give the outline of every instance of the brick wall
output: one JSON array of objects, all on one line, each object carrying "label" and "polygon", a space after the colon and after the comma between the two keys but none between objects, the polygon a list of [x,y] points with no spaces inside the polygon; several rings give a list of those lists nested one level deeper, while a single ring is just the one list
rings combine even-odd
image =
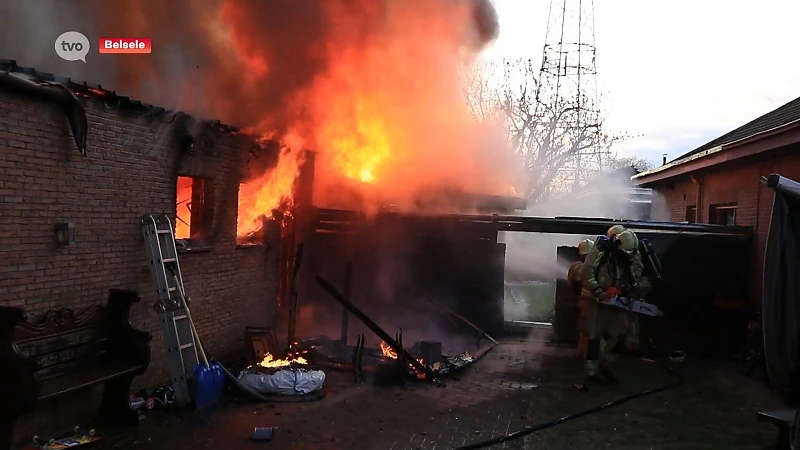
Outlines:
[{"label": "brick wall", "polygon": [[[147,265],[139,221],[142,215],[152,213],[176,214],[176,178],[179,167],[190,172],[198,165],[185,163],[172,140],[166,118],[145,119],[144,112],[107,105],[96,99],[83,99],[89,123],[87,156],[81,157],[75,146],[63,111],[51,102],[0,90],[0,305],[24,307],[32,316],[56,307],[81,307],[105,302],[110,287],[137,289],[143,301],[134,307],[132,321],[135,327],[154,333],[152,363],[146,375],[137,379],[139,385],[160,383],[168,377],[161,329],[152,305],[156,297]],[[235,238],[237,202],[243,148],[252,148],[245,138],[231,134],[218,127],[206,127],[203,142],[213,148],[213,155],[201,155],[203,170],[213,178],[213,216],[209,251],[180,255],[187,292],[193,299],[193,314],[200,336],[213,354],[242,350],[244,326],[274,326],[276,286],[274,252],[263,246],[237,247]],[[62,221],[75,223],[77,241],[69,247],[56,247],[53,226]]]},{"label": "brick wall", "polygon": [[[751,293],[749,301],[753,304],[760,304],[764,253],[770,222],[774,197],[773,191],[760,183],[759,178],[775,172],[792,179],[800,180],[800,144],[738,162],[718,165],[705,172],[695,174],[695,178],[702,184],[699,222],[709,223],[709,208],[714,204],[737,203],[736,225],[752,227],[754,231],[753,259],[749,262],[751,269]],[[697,185],[687,176],[660,183],[653,187],[666,201],[670,221],[686,221],[686,211],[688,206],[697,206]]]}]

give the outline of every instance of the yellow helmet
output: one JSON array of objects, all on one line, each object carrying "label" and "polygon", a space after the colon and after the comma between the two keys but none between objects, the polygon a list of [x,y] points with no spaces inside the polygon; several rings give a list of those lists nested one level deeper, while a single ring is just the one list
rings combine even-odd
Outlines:
[{"label": "yellow helmet", "polygon": [[606,236],[610,239],[627,230],[621,225],[614,225],[607,230],[607,232]]},{"label": "yellow helmet", "polygon": [[616,235],[616,239],[618,240],[620,250],[621,250],[629,254],[629,255],[634,253],[638,250],[639,244],[638,238],[635,233],[629,230],[626,230]]},{"label": "yellow helmet", "polygon": [[580,256],[586,255],[591,252],[594,246],[594,242],[589,239],[585,239],[578,244],[578,251]]}]

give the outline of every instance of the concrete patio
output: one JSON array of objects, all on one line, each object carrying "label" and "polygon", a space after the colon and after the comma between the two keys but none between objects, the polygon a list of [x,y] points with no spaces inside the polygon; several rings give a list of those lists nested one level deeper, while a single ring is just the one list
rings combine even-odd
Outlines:
[{"label": "concrete patio", "polygon": [[[256,448],[293,449],[449,449],[513,432],[530,424],[547,421],[630,394],[675,381],[656,364],[632,358],[622,359],[619,370],[621,384],[595,387],[581,392],[573,386],[582,380],[580,365],[569,349],[547,346],[541,339],[505,339],[458,380],[450,380],[445,387],[417,383],[403,387],[376,387],[370,383],[354,384],[349,373],[330,372],[324,400],[300,403],[261,404],[225,402],[212,411],[175,413],[151,412],[142,420],[139,432],[116,435],[109,430],[101,448],[165,450],[228,449],[232,450]],[[690,361],[685,366],[686,381],[683,386],[605,410],[491,448],[520,448],[711,449],[771,449],[777,434],[771,425],[756,422],[756,411],[781,405],[764,385],[735,373],[728,364]],[[258,443],[249,440],[254,427],[278,427],[273,442]]]}]

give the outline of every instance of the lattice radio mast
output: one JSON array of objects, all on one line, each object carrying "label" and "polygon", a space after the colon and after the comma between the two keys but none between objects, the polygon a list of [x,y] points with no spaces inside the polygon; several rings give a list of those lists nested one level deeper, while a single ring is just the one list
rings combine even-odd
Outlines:
[{"label": "lattice radio mast", "polygon": [[564,189],[577,189],[590,177],[602,170],[604,153],[597,145],[599,133],[599,116],[595,58],[596,58],[594,12],[594,0],[551,0],[541,66],[536,94],[537,110],[555,107],[565,111],[558,126],[561,131],[583,130],[595,134],[585,141],[593,145],[576,151],[558,174]]}]

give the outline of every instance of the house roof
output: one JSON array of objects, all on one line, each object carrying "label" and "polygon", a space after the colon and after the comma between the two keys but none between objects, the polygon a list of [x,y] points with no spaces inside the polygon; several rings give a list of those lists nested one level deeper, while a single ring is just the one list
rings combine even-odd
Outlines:
[{"label": "house roof", "polygon": [[[639,184],[655,181],[654,176],[658,174],[659,179],[670,178],[695,169],[684,166],[688,163],[720,152],[746,142],[767,137],[781,131],[796,127],[800,122],[800,97],[799,97],[697,148],[685,154],[666,164],[647,171],[642,172],[632,177]],[[708,165],[717,164],[709,161]],[[664,173],[670,169],[670,174]],[[720,161],[727,160],[721,157]]]},{"label": "house roof", "polygon": [[674,161],[680,160],[718,146],[720,146],[753,136],[757,134],[777,128],[795,121],[800,120],[800,96],[782,106],[759,117],[703,145],[675,159]]},{"label": "house roof", "polygon": [[[57,83],[66,87],[80,97],[95,97],[118,102],[127,106],[155,112],[169,112],[165,108],[145,103],[126,96],[119,95],[113,90],[104,89],[100,84],[92,84],[86,81],[77,80],[40,71],[34,68],[18,66],[15,60],[4,59],[0,59],[0,72],[6,72],[21,76],[28,80],[39,83],[46,82]],[[239,129],[233,126],[224,124],[217,120],[200,120],[204,122],[219,126],[229,131],[236,131]],[[171,111],[176,113],[180,111]]]}]

